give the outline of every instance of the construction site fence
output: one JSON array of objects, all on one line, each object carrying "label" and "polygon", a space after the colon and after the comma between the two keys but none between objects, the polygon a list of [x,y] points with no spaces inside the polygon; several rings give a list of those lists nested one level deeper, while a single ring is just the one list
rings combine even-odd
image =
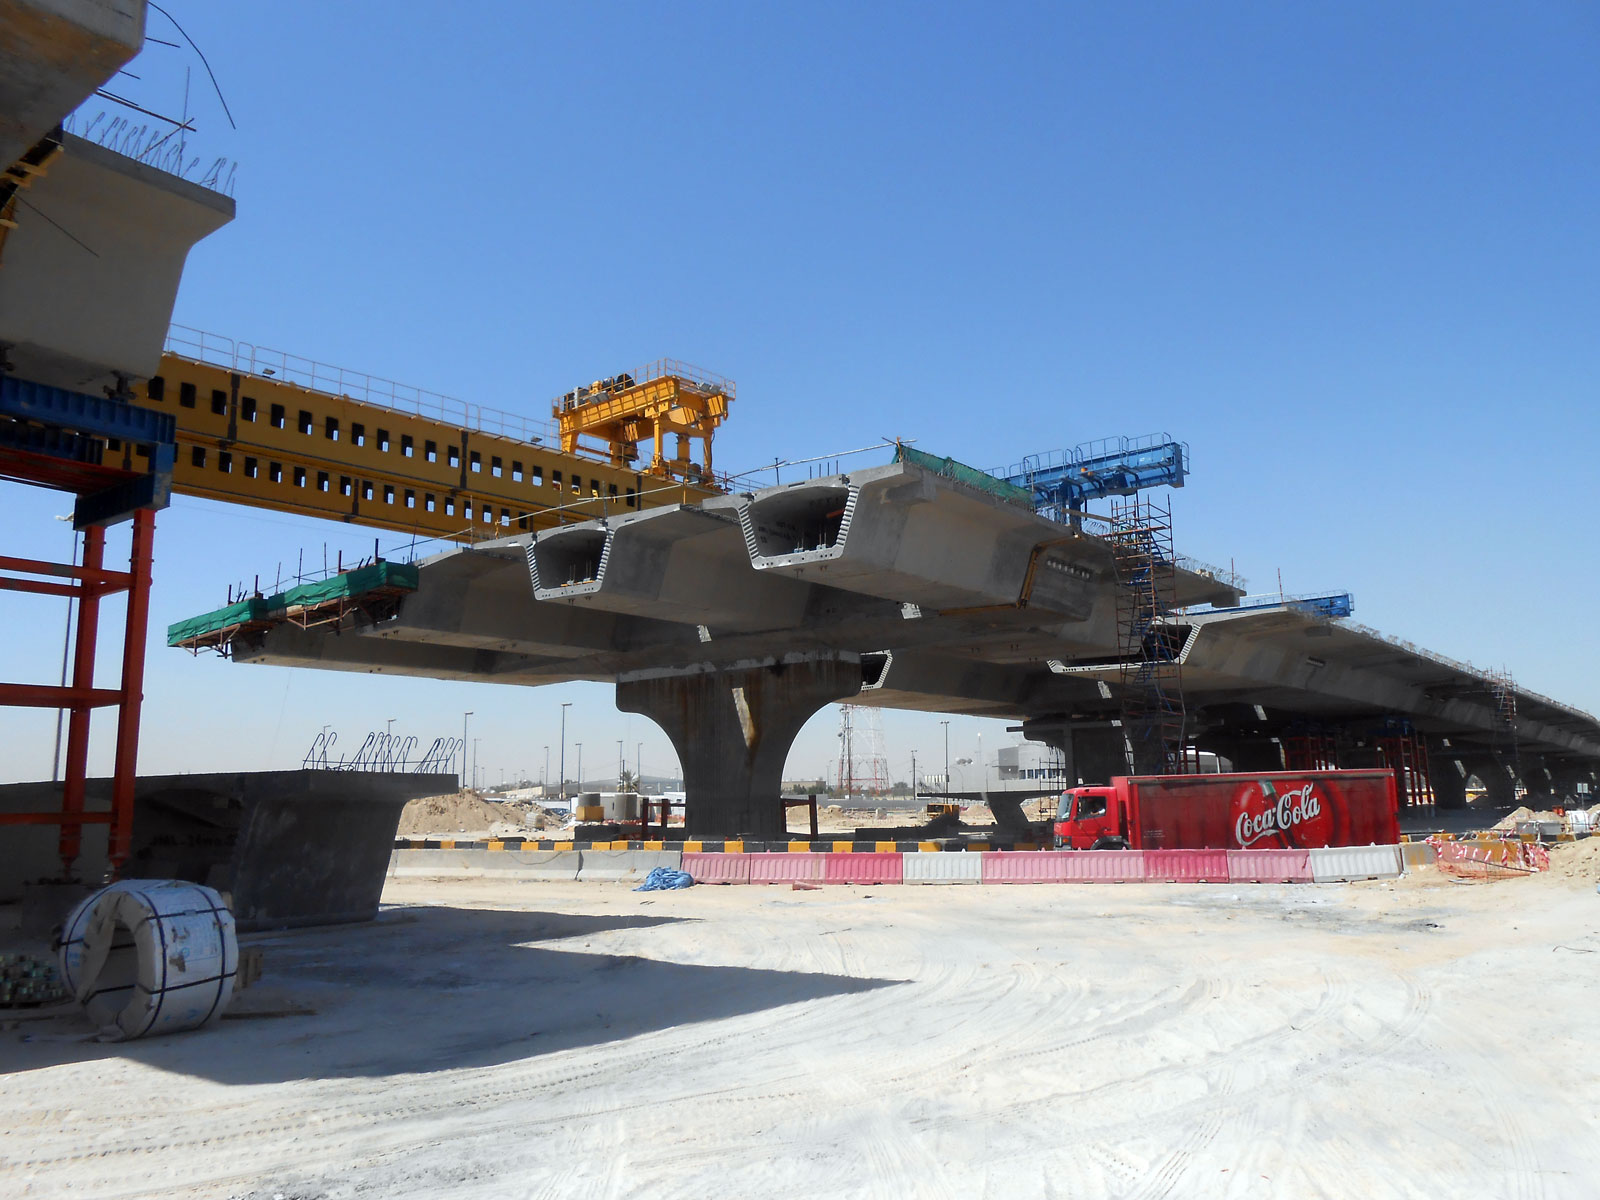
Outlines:
[{"label": "construction site fence", "polygon": [[[1275,850],[1064,851],[1040,849],[943,848],[929,843],[799,841],[773,844],[746,842],[566,842],[495,839],[474,842],[426,839],[397,842],[388,873],[395,877],[468,876],[567,881],[642,882],[655,867],[684,869],[700,884],[788,884],[793,886],[935,884],[1143,883],[1326,883],[1395,878],[1411,867],[1425,865],[1415,847],[1395,845]],[[1535,869],[1536,855],[1517,857],[1518,870]],[[1540,847],[1511,842],[1504,845],[1543,853]],[[1462,850],[1459,860],[1476,862],[1471,851]],[[1442,869],[1447,857],[1431,846]]]}]

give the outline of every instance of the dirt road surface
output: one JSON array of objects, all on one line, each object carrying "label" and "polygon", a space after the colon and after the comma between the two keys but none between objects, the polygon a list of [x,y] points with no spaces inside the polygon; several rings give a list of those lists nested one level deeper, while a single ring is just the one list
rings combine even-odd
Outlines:
[{"label": "dirt road surface", "polygon": [[1600,1190],[1600,1077],[1591,1011],[1600,987],[1600,898],[1587,871],[1490,884],[1453,883],[1430,872],[1398,883],[1285,887],[714,888],[637,895],[620,885],[409,881],[391,886],[377,924],[250,937],[266,951],[266,975],[209,1031],[116,1047],[66,1018],[0,1025],[0,1196],[19,1197],[384,1197],[997,1197],[1594,1197]]}]

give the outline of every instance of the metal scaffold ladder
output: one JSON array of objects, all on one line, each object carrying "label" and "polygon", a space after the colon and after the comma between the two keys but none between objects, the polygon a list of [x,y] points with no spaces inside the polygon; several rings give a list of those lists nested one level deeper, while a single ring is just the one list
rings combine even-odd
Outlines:
[{"label": "metal scaffold ladder", "polygon": [[1485,675],[1494,709],[1494,725],[1491,740],[1491,751],[1497,763],[1510,772],[1514,781],[1520,781],[1522,776],[1517,728],[1517,698],[1514,680],[1510,670],[1489,670]]},{"label": "metal scaffold ladder", "polygon": [[1121,671],[1122,722],[1134,773],[1171,774],[1186,771],[1185,720],[1178,638],[1167,618],[1175,606],[1176,581],[1170,508],[1149,499],[1135,498],[1113,503],[1108,536],[1118,573],[1117,609]]}]

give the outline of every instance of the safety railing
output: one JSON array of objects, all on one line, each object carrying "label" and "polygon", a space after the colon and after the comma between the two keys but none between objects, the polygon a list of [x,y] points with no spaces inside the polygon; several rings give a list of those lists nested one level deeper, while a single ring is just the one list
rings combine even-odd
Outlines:
[{"label": "safety railing", "polygon": [[638,368],[582,385],[552,400],[553,411],[566,411],[662,378],[675,377],[708,394],[722,393],[732,400],[736,395],[736,386],[733,381],[683,361],[669,358],[661,358]]},{"label": "safety railing", "polygon": [[990,469],[987,473],[1013,481],[1076,465],[1131,455],[1169,445],[1178,445],[1184,469],[1188,469],[1188,447],[1186,443],[1179,443],[1164,431],[1135,437],[1120,436],[1093,440],[1072,447],[1033,454],[1007,467]]},{"label": "safety railing", "polygon": [[347,398],[398,412],[437,420],[449,425],[526,442],[542,443],[556,438],[554,424],[483,406],[374,375],[243,342],[175,323],[168,329],[165,352],[271,381],[280,381],[309,390]]}]

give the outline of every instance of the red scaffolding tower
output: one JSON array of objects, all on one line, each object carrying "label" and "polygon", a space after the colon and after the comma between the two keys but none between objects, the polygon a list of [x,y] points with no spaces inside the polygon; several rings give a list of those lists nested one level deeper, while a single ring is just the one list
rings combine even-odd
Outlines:
[{"label": "red scaffolding tower", "polygon": [[[57,825],[63,878],[72,878],[85,824],[108,824],[107,856],[112,876],[119,870],[130,851],[154,532],[154,511],[168,504],[176,427],[172,417],[135,408],[119,396],[95,397],[13,378],[0,354],[0,480],[71,492],[76,498],[73,526],[83,534],[82,563],[67,564],[0,555],[0,590],[65,598],[78,609],[70,681],[64,684],[0,683],[0,707],[57,708],[68,713],[68,733],[59,810],[0,813],[0,826]],[[101,707],[117,710],[116,737],[110,810],[86,812],[87,770],[91,716]],[[94,685],[102,598],[127,592],[119,686],[110,689]],[[106,526],[132,520],[130,560],[126,572],[105,567]],[[104,461],[108,445],[122,451],[121,463]]]}]

